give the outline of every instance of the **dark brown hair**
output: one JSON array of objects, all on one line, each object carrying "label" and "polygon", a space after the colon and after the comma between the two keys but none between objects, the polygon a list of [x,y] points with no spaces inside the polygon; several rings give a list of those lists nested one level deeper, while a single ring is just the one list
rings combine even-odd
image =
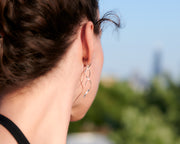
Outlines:
[{"label": "dark brown hair", "polygon": [[[0,0],[0,91],[9,88],[19,88],[24,86],[32,81],[37,78],[44,75],[57,65],[57,63],[62,57],[68,48],[74,40],[77,30],[83,20],[86,19],[93,22],[94,26],[94,33],[98,35],[100,32],[100,26],[103,21],[110,20],[104,17],[99,20],[98,15],[98,0]],[[120,23],[119,21],[115,22],[113,21],[119,28]]]}]

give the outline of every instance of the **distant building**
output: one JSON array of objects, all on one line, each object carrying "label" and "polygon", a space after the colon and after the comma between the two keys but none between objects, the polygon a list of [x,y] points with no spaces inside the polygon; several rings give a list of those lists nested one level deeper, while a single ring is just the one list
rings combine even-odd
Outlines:
[{"label": "distant building", "polygon": [[114,143],[110,141],[107,137],[101,134],[95,133],[78,133],[76,134],[72,134],[68,135],[67,142],[67,144],[114,144]]},{"label": "distant building", "polygon": [[159,77],[162,73],[162,54],[160,50],[157,50],[154,55],[153,66],[153,77]]},{"label": "distant building", "polygon": [[141,74],[137,72],[135,72],[129,77],[128,81],[131,87],[136,91],[145,91],[149,86],[149,82],[144,78],[143,78]]},{"label": "distant building", "polygon": [[116,80],[113,76],[111,76],[107,77],[101,78],[101,83],[102,81],[103,86],[107,87],[111,87],[113,84],[117,82],[117,78]]}]

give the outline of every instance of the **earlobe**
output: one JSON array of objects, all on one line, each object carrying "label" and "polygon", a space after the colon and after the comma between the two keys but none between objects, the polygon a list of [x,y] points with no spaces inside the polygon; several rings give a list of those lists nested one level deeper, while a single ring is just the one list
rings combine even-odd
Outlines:
[{"label": "earlobe", "polygon": [[94,25],[93,23],[89,21],[90,22],[88,22],[84,25],[81,38],[82,38],[82,43],[83,47],[82,45],[83,51],[83,58],[82,58],[84,65],[89,65],[91,64],[94,51]]}]

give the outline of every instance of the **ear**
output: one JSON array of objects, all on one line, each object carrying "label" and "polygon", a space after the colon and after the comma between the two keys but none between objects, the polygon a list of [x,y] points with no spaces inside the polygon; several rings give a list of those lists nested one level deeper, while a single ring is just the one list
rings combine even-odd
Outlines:
[{"label": "ear", "polygon": [[84,65],[87,66],[85,65],[89,65],[91,64],[94,51],[94,24],[90,21],[88,22],[83,26],[81,35],[82,45],[82,60]]}]

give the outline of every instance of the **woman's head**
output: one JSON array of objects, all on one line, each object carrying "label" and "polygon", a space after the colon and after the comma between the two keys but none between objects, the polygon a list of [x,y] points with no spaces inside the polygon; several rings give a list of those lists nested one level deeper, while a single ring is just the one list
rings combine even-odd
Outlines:
[{"label": "woman's head", "polygon": [[20,87],[45,74],[53,68],[62,57],[74,40],[75,39],[78,27],[79,27],[84,19],[86,19],[93,22],[94,26],[94,33],[98,35],[100,31],[98,21],[98,4],[97,0],[30,0],[0,0],[0,31],[3,36],[1,39],[0,56],[0,90],[7,88],[10,86],[16,88]]},{"label": "woman's head", "polygon": [[[99,20],[98,0],[25,0],[1,0],[0,3],[0,77],[0,93],[4,91],[9,92],[10,90],[15,91],[31,84],[32,82],[40,77],[45,75],[57,67],[67,53],[69,53],[69,58],[75,64],[78,60],[77,56],[81,62],[82,59],[85,69],[87,65],[91,65],[91,73],[92,88],[90,93],[91,97],[88,96],[86,102],[84,102],[83,97],[75,97],[73,107],[72,116],[72,120],[76,120],[82,117],[86,112],[90,106],[95,96],[98,87],[101,70],[102,69],[103,57],[100,39],[100,35],[101,31],[100,26],[102,22],[107,20],[112,22],[119,26],[120,26],[119,20],[117,23],[105,17]],[[77,85],[77,90],[76,95],[83,91],[81,86]],[[73,54],[68,51],[70,47],[74,47],[71,51]],[[77,50],[80,54],[74,54]],[[79,67],[72,67],[75,68],[82,68],[79,64]],[[79,77],[79,82],[81,81],[81,77]],[[82,47],[81,51],[78,47]],[[67,70],[71,71],[71,67]],[[83,52],[83,57],[80,56]],[[76,44],[77,48],[73,46]]]}]

